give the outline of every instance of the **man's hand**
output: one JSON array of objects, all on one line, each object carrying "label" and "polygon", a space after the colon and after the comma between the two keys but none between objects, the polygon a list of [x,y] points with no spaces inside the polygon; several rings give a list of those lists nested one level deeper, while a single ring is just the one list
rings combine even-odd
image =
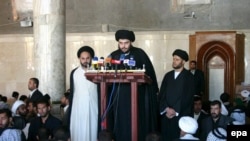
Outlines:
[{"label": "man's hand", "polygon": [[167,107],[165,110],[166,110],[166,117],[170,119],[174,117],[175,115],[176,117],[176,113],[174,109],[172,108]]}]

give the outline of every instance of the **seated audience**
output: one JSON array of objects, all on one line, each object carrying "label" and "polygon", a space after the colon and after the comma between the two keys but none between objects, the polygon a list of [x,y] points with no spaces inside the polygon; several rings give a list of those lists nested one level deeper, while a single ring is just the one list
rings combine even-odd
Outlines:
[{"label": "seated audience", "polygon": [[207,141],[226,141],[227,135],[227,131],[223,128],[219,128],[221,127],[217,128],[216,128],[209,132],[208,136],[206,140]]},{"label": "seated audience", "polygon": [[42,141],[48,141],[52,138],[51,137],[49,130],[44,127],[40,127],[42,128],[39,128],[37,136],[37,140]]},{"label": "seated audience", "polygon": [[70,133],[69,128],[65,126],[63,126],[59,127],[54,133],[54,137],[53,140],[56,141],[70,141]]},{"label": "seated audience", "polygon": [[233,120],[235,120],[230,117],[226,116],[222,114],[221,113],[221,102],[217,100],[215,100],[211,102],[210,107],[210,116],[206,118],[202,121],[201,130],[201,140],[204,141],[205,141],[210,131],[212,131],[214,128],[221,127],[225,129],[228,127],[226,126],[232,124]]},{"label": "seated audience", "polygon": [[246,107],[243,102],[240,98],[236,98],[234,101],[234,106],[231,110],[230,113],[230,117],[232,117],[234,119],[233,124],[236,125],[244,125],[246,122]]},{"label": "seated audience", "polygon": [[26,103],[28,99],[29,98],[25,95],[21,95],[19,99],[20,100],[25,102]]},{"label": "seated audience", "polygon": [[21,130],[25,128],[26,124],[26,120],[25,118],[27,114],[26,106],[24,102],[20,100],[16,100],[13,104],[12,108],[11,109],[13,117],[13,124],[14,122],[13,126],[14,128],[19,129]]},{"label": "seated audience", "polygon": [[227,93],[225,92],[220,95],[220,99],[228,111],[234,106],[230,103],[230,95]]},{"label": "seated audience", "polygon": [[12,115],[10,110],[8,109],[0,109],[0,140],[3,141],[24,141],[26,140],[24,135],[22,131],[18,129],[14,129],[11,125],[12,119]]},{"label": "seated audience", "polygon": [[188,116],[185,116],[181,117],[178,123],[179,125],[180,130],[181,128],[180,134],[180,138],[174,141],[197,141],[200,139],[198,138],[193,136],[194,133],[195,135],[197,128],[198,130],[198,125],[197,121],[193,118]]},{"label": "seated audience", "polygon": [[69,120],[68,118],[69,116],[69,107],[68,109],[69,105],[69,98],[70,92],[65,92],[62,98],[61,99],[61,107],[63,108],[62,117],[62,121],[64,126],[69,126],[69,122],[68,124]]},{"label": "seated audience", "polygon": [[202,120],[206,118],[207,116],[208,118],[208,114],[202,110],[202,101],[200,96],[194,96],[194,116],[193,114],[194,119],[196,119],[198,124],[198,128],[195,134],[194,135],[194,136],[199,138],[200,136],[200,132],[201,124]]},{"label": "seated audience", "polygon": [[29,124],[30,121],[36,117],[37,117],[37,110],[35,104],[36,103],[30,100],[28,100],[27,103],[27,108],[28,112],[26,118],[26,120]]},{"label": "seated audience", "polygon": [[37,141],[36,135],[37,136],[38,134],[38,130],[42,127],[46,127],[44,128],[48,129],[51,134],[52,139],[53,137],[53,133],[56,129],[60,127],[62,123],[61,122],[60,120],[52,115],[51,116],[50,110],[51,112],[51,107],[49,101],[45,98],[40,98],[36,103],[36,105],[38,113],[40,116],[33,119],[30,123],[29,131],[28,136],[28,141]]}]

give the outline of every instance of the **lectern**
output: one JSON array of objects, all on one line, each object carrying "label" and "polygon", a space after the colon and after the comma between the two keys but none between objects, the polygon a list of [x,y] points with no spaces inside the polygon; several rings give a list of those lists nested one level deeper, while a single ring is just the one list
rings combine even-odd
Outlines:
[{"label": "lectern", "polygon": [[[94,70],[96,71],[89,71],[85,73],[86,78],[91,81],[95,83],[100,83],[101,95],[101,115],[103,115],[105,111],[104,111],[106,107],[106,101],[107,85],[110,83],[115,83],[113,82],[122,83],[130,83],[131,85],[131,131],[131,135],[132,141],[137,141],[138,139],[138,119],[137,115],[138,111],[138,105],[137,100],[138,102],[137,86],[142,83],[151,83],[151,79],[144,73],[144,70],[123,70],[113,71],[115,70],[100,71]],[[104,122],[104,128],[107,128],[107,120],[105,117]]]}]

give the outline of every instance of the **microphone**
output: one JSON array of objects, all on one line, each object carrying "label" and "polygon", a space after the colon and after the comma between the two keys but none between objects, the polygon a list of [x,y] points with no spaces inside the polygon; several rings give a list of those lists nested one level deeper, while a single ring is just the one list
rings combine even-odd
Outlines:
[{"label": "microphone", "polygon": [[115,76],[113,77],[116,77],[118,68],[118,65],[122,64],[121,63],[121,61],[119,60],[113,60],[115,59],[111,60],[111,63],[115,65]]},{"label": "microphone", "polygon": [[111,69],[111,62],[112,58],[110,54],[105,60],[105,69],[107,70]]},{"label": "microphone", "polygon": [[100,57],[99,61],[98,62],[98,69],[99,69],[103,70],[104,64],[104,57]]},{"label": "microphone", "polygon": [[125,58],[125,54],[121,54],[120,57],[120,61],[123,61]]},{"label": "microphone", "polygon": [[128,66],[129,60],[130,59],[124,59],[123,63],[125,68],[126,71]]},{"label": "microphone", "polygon": [[[125,54],[121,54],[120,57],[120,59],[119,59],[121,62],[121,64],[125,63],[124,62],[125,56]],[[120,64],[119,69],[123,69],[123,65],[122,65],[121,66]]]},{"label": "microphone", "polygon": [[134,57],[135,56],[131,55],[129,61],[128,62],[128,66],[129,66],[131,70],[135,67],[136,63],[135,59],[134,61]]},{"label": "microphone", "polygon": [[98,68],[98,57],[95,56],[92,60],[92,68],[95,70],[99,69]]}]

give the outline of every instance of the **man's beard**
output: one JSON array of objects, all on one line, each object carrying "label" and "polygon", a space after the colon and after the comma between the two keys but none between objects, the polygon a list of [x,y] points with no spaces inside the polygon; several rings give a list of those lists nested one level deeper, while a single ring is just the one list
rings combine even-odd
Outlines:
[{"label": "man's beard", "polygon": [[27,111],[26,113],[21,113],[20,111],[19,115],[23,117],[25,117],[27,115]]},{"label": "man's beard", "polygon": [[46,117],[50,114],[48,113],[46,113],[43,115],[40,114],[41,117]]},{"label": "man's beard", "polygon": [[213,113],[211,113],[212,118],[215,119],[219,117],[219,114]]},{"label": "man's beard", "polygon": [[81,66],[84,68],[89,68],[90,67],[90,63],[86,62],[85,63],[81,63]]},{"label": "man's beard", "polygon": [[125,52],[122,51],[122,48],[121,50],[118,44],[118,49],[122,52],[126,54],[130,52],[130,48],[132,47],[131,43],[127,51]]},{"label": "man's beard", "polygon": [[174,69],[178,69],[182,68],[182,64],[181,63],[176,66],[172,65],[172,66]]}]

